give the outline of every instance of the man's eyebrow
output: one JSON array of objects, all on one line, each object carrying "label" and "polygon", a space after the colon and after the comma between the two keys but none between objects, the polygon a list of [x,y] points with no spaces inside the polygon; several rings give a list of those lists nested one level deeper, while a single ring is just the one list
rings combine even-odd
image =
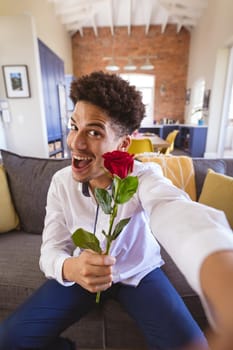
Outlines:
[{"label": "man's eyebrow", "polygon": [[[104,130],[106,129],[105,126],[105,124],[100,122],[91,122],[89,123],[85,126],[92,127],[98,127]],[[75,121],[74,117],[71,116],[70,118],[72,121],[72,122],[76,124],[76,119]]]},{"label": "man's eyebrow", "polygon": [[91,122],[93,123],[88,123],[87,126],[90,127],[98,127],[104,130],[106,129],[105,126],[105,124],[98,122]]}]

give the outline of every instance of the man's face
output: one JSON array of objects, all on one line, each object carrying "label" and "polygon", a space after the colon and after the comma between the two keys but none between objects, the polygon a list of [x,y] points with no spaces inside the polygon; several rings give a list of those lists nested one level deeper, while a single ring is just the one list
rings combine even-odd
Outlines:
[{"label": "man's face", "polygon": [[111,125],[111,121],[107,114],[100,108],[90,103],[82,101],[79,101],[76,105],[71,118],[71,129],[68,135],[67,140],[68,147],[70,148],[72,157],[72,170],[73,178],[78,181],[83,182],[89,181],[91,187],[105,187],[110,183],[110,179],[106,174],[103,168],[103,161],[102,154],[108,152],[115,150],[122,150],[127,147],[130,141],[128,136],[119,137],[115,129]]}]

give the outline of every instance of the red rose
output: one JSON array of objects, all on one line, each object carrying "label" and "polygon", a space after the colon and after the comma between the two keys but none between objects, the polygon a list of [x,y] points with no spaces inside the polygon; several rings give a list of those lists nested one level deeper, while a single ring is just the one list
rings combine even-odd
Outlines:
[{"label": "red rose", "polygon": [[134,159],[133,155],[130,154],[126,152],[118,151],[114,151],[112,152],[108,152],[104,154],[103,153],[104,162],[104,166],[112,175],[116,175],[122,179],[126,177],[130,173],[131,173],[133,169]]}]

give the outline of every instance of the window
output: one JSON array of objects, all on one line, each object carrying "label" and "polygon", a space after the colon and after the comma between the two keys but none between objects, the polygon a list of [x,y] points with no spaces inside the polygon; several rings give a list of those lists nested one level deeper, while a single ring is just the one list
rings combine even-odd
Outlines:
[{"label": "window", "polygon": [[233,125],[233,81],[232,79],[232,84],[231,88],[230,97],[229,108],[228,119],[229,123],[232,123]]},{"label": "window", "polygon": [[145,116],[142,121],[141,126],[149,126],[153,125],[154,115],[154,93],[155,81],[155,77],[154,75],[144,74],[134,74],[130,73],[132,74],[120,74],[121,77],[126,80],[131,84],[136,86],[137,90],[141,91],[142,95],[143,102],[145,105],[146,110],[145,115]]}]

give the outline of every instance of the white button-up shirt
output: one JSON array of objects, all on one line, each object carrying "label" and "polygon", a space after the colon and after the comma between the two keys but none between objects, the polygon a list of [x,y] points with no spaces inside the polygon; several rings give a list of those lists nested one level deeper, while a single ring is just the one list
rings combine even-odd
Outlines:
[{"label": "white button-up shirt", "polygon": [[[116,263],[113,267],[113,283],[120,282],[132,285],[137,285],[143,277],[156,267],[160,267],[163,263],[160,253],[159,241],[163,245],[187,279],[192,288],[200,295],[205,307],[205,301],[200,287],[199,274],[200,267],[204,259],[213,252],[226,249],[233,249],[233,236],[224,214],[217,210],[192,201],[185,192],[172,185],[170,181],[163,176],[160,166],[154,163],[145,163],[135,162],[133,175],[138,176],[139,186],[135,195],[126,203],[118,206],[118,213],[115,224],[121,219],[131,217],[130,221],[111,246],[110,255],[116,257]],[[57,172],[53,178],[49,189],[47,201],[45,224],[41,249],[40,266],[48,278],[53,278],[65,286],[72,283],[62,280],[62,268],[64,260],[69,257],[80,253],[80,249],[74,246],[71,235],[78,228],[82,228],[90,232],[94,232],[100,241],[103,249],[105,245],[105,238],[102,232],[103,228],[107,233],[109,222],[109,215],[104,214],[100,207],[97,211],[97,204],[87,185],[76,182],[73,178],[70,166]]]}]

